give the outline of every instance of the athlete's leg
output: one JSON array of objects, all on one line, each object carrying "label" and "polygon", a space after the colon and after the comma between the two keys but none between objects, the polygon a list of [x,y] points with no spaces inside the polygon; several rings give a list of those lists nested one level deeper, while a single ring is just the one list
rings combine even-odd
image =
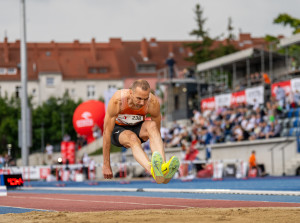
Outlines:
[{"label": "athlete's leg", "polygon": [[159,152],[160,153],[162,157],[164,162],[166,161],[165,154],[164,150],[163,143],[160,133],[156,124],[154,121],[145,121],[142,125],[139,136],[141,138],[145,141],[150,140],[150,146],[152,153],[155,151]]},{"label": "athlete's leg", "polygon": [[131,148],[133,155],[136,161],[142,166],[150,173],[151,171],[151,166],[149,158],[142,148],[140,139],[139,139],[135,133],[129,130],[124,130],[119,136],[119,141],[123,146],[127,148]]}]

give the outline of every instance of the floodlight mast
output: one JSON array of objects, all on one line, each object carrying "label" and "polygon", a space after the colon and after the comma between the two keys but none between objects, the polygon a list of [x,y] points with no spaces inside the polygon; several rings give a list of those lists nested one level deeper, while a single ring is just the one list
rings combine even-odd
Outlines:
[{"label": "floodlight mast", "polygon": [[28,123],[27,118],[28,107],[27,100],[27,58],[26,37],[26,27],[25,4],[25,0],[21,0],[21,30],[20,47],[21,69],[21,108],[22,136],[21,135],[22,141],[22,148],[21,146],[22,152],[22,165],[24,166],[28,166],[28,146],[27,127]]}]

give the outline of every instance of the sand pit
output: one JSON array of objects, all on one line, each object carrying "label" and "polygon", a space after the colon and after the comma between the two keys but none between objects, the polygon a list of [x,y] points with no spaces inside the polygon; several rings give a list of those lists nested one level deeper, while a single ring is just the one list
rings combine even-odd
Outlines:
[{"label": "sand pit", "polygon": [[86,223],[101,222],[109,223],[114,222],[138,223],[143,222],[156,222],[154,223],[162,222],[166,223],[167,222],[204,222],[208,223],[213,222],[220,222],[247,223],[253,222],[292,223],[299,222],[300,216],[300,208],[188,208],[190,209],[170,210],[166,209],[160,210],[144,210],[122,211],[85,212],[30,212],[19,214],[7,214],[1,215],[0,220],[1,223],[14,222],[35,223],[50,223],[57,222],[61,223],[84,222]]}]

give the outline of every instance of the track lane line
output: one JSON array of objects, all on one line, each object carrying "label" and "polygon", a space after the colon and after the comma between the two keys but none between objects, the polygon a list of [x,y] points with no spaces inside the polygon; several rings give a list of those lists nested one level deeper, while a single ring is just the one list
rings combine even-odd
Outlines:
[{"label": "track lane line", "polygon": [[[177,205],[158,204],[148,204],[144,203],[128,202],[109,201],[100,201],[86,200],[68,199],[55,198],[37,197],[31,197],[30,199],[38,199],[50,200],[53,201],[53,200],[58,201],[62,201],[79,202],[86,202],[99,203],[103,203],[120,204],[138,205],[151,206],[155,206],[170,207],[187,208],[192,208],[196,206]],[[18,198],[25,199],[29,199],[29,198],[28,197],[16,196],[9,196],[12,198]]]}]

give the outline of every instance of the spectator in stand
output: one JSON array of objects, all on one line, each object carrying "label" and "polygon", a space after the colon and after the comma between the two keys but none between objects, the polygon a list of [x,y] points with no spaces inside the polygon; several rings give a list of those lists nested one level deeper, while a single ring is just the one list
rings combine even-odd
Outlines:
[{"label": "spectator in stand", "polygon": [[64,142],[68,142],[72,139],[71,138],[67,133],[65,135],[64,133],[63,140]]},{"label": "spectator in stand", "polygon": [[282,87],[278,85],[276,91],[275,90],[276,98],[277,102],[278,102],[280,107],[283,109],[285,105],[285,95],[286,97],[285,91]]},{"label": "spectator in stand", "polygon": [[273,123],[272,121],[270,125],[270,130],[268,134],[266,136],[267,139],[270,138],[280,137],[281,130],[281,126],[278,122],[278,119],[275,119]]},{"label": "spectator in stand", "polygon": [[176,62],[173,57],[173,53],[171,52],[166,60],[165,64],[168,66],[168,70],[169,78],[171,79],[175,77],[175,66]]},{"label": "spectator in stand", "polygon": [[267,102],[266,104],[267,116],[267,120],[273,122],[275,119],[275,110],[271,103],[272,102]]},{"label": "spectator in stand", "polygon": [[248,121],[249,119],[246,129],[248,132],[252,131],[255,127],[256,120],[256,116],[253,112],[253,115],[252,113],[250,117],[249,115],[249,118]]},{"label": "spectator in stand", "polygon": [[180,133],[180,130],[179,129],[175,129],[174,131],[172,140],[167,144],[167,147],[178,147],[182,146],[180,144],[182,137]]},{"label": "spectator in stand", "polygon": [[45,152],[47,153],[47,157],[48,161],[52,161],[53,150],[53,146],[49,143],[46,144]]},{"label": "spectator in stand", "polygon": [[77,139],[76,143],[77,147],[77,150],[79,150],[84,146],[87,144],[86,137],[82,135],[78,134],[77,135]]},{"label": "spectator in stand", "polygon": [[208,131],[207,127],[203,126],[202,127],[201,134],[199,138],[199,142],[205,146],[206,154],[206,160],[209,160],[211,157],[211,148],[210,146],[213,142],[213,136],[211,132],[209,131]]},{"label": "spectator in stand", "polygon": [[294,99],[293,98],[293,94],[290,90],[290,92],[287,92],[286,95],[285,104],[285,108],[286,110],[290,110],[291,106],[292,107],[294,108],[295,106],[293,104]]},{"label": "spectator in stand", "polygon": [[253,100],[253,110],[257,111],[256,110],[258,109],[260,104],[259,103],[256,99],[255,97]]},{"label": "spectator in stand", "polygon": [[254,84],[257,85],[261,84],[262,82],[262,77],[260,73],[259,72],[255,72],[254,77]]},{"label": "spectator in stand", "polygon": [[250,135],[249,140],[254,140],[259,139],[260,135],[262,131],[261,124],[255,123],[255,125],[253,131],[250,132]]},{"label": "spectator in stand", "polygon": [[95,139],[97,139],[101,137],[101,130],[97,124],[95,124],[92,129],[93,133],[94,140]]},{"label": "spectator in stand", "polygon": [[242,129],[240,125],[241,124],[236,124],[238,125],[235,125],[233,129],[234,139],[236,141],[242,141],[244,138],[244,134]]},{"label": "spectator in stand", "polygon": [[271,83],[271,81],[267,73],[263,73],[263,80],[265,84],[270,85]]},{"label": "spectator in stand", "polygon": [[299,90],[296,90],[294,93],[293,98],[294,104],[295,102],[295,107],[299,107],[300,105],[300,94]]},{"label": "spectator in stand", "polygon": [[4,165],[5,161],[4,157],[0,154],[0,167],[1,169]]},{"label": "spectator in stand", "polygon": [[200,120],[201,114],[198,110],[194,109],[193,111],[193,115],[194,114],[192,119],[193,123],[197,123],[196,124],[200,123]]},{"label": "spectator in stand", "polygon": [[261,131],[259,134],[259,137],[257,138],[261,139],[265,139],[268,134],[270,133],[271,129],[270,125],[269,125],[264,121],[263,121],[260,123]]},{"label": "spectator in stand", "polygon": [[168,142],[169,143],[172,138],[172,137],[169,133],[169,132],[168,128],[165,127],[161,125],[161,129],[160,130],[163,143],[164,143],[164,148]]}]

